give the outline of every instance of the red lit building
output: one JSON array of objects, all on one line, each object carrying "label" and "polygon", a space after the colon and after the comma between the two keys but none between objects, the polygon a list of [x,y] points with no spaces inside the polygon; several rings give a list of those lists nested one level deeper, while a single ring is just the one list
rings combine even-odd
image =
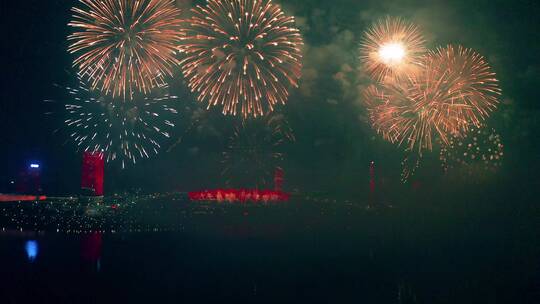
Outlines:
[{"label": "red lit building", "polygon": [[104,157],[103,153],[97,152],[85,152],[83,155],[82,169],[81,182],[81,189],[85,191],[85,193],[90,194],[97,196],[103,196],[104,192],[103,184],[104,180]]},{"label": "red lit building", "polygon": [[288,202],[291,195],[283,191],[284,173],[283,169],[278,168],[275,170],[274,181],[274,190],[244,189],[216,189],[192,192],[188,193],[190,201],[211,201],[235,203],[243,203],[250,202],[257,203],[261,202],[265,203],[274,202]]}]

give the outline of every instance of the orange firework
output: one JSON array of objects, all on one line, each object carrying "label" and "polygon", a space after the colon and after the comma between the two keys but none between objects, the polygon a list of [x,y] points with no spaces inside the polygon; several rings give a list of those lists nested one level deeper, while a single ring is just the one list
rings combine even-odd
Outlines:
[{"label": "orange firework", "polygon": [[164,77],[172,74],[172,70],[177,64],[176,49],[180,39],[179,33],[181,22],[179,18],[181,11],[175,7],[175,0],[80,0],[85,8],[72,8],[74,18],[68,25],[78,30],[68,37],[70,44],[68,49],[70,53],[77,53],[78,57],[74,61],[74,66],[78,67],[80,74],[89,81],[93,89],[98,89],[104,93],[129,99],[133,98],[134,91],[148,93],[150,89],[164,84]]},{"label": "orange firework", "polygon": [[411,151],[416,148],[420,153],[424,149],[431,149],[433,140],[441,131],[438,127],[436,121],[431,120],[431,117],[425,113],[417,111],[415,100],[411,98],[413,89],[409,83],[402,85],[397,84],[380,87],[372,85],[363,91],[363,98],[366,103],[371,123],[373,127],[384,139],[400,146],[405,144],[407,149]]},{"label": "orange firework", "polygon": [[447,144],[450,136],[459,136],[465,134],[471,126],[478,126],[496,107],[501,92],[497,80],[482,56],[471,50],[460,47],[456,48],[449,46],[430,53],[423,59],[422,69],[413,76],[403,80],[369,87],[364,91],[364,99],[367,105],[372,125],[386,140],[400,145],[405,144],[409,150],[417,149],[420,154],[423,149],[432,149],[433,141],[437,138]]},{"label": "orange firework", "polygon": [[288,98],[290,86],[297,87],[301,72],[301,48],[303,41],[298,29],[294,28],[294,18],[285,16],[280,7],[268,0],[209,0],[205,7],[198,6],[192,10],[193,16],[187,23],[185,30],[185,41],[180,50],[186,54],[181,63],[184,75],[188,81],[191,91],[198,95],[198,101],[208,101],[208,108],[218,105],[223,105],[223,114],[237,115],[238,109],[244,117],[257,117],[273,111],[276,104],[285,104]]},{"label": "orange firework", "polygon": [[363,64],[364,69],[371,77],[377,81],[386,81],[414,74],[418,70],[422,57],[426,50],[424,45],[425,40],[418,27],[399,18],[392,18],[388,17],[375,23],[369,30],[365,32],[361,43],[360,52],[360,58]]},{"label": "orange firework", "polygon": [[[490,67],[482,56],[473,50],[461,47],[448,46],[444,48],[439,48],[435,51],[430,51],[424,61],[424,67],[419,77],[413,80],[414,93],[412,97],[415,101],[418,112],[427,109],[432,120],[437,121],[444,132],[456,135],[464,134],[472,126],[478,126],[496,109],[501,91],[496,78]],[[440,137],[445,143],[448,141],[446,136]]]}]

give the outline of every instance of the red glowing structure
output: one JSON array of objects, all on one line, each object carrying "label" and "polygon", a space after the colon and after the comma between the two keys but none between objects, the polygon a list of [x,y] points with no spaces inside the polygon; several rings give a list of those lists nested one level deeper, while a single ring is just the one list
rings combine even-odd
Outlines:
[{"label": "red glowing structure", "polygon": [[83,155],[82,171],[81,180],[81,189],[87,193],[90,193],[95,196],[103,196],[104,192],[103,184],[104,178],[104,157],[103,153],[99,152],[85,152]]},{"label": "red glowing structure", "polygon": [[278,167],[279,168],[276,168],[274,176],[274,190],[280,192],[283,190],[284,175],[284,171],[283,169]]},{"label": "red glowing structure", "polygon": [[249,202],[256,203],[287,202],[290,198],[290,194],[283,192],[284,171],[280,168],[277,168],[274,176],[274,190],[243,189],[218,189],[190,192],[188,194],[190,201],[210,201],[236,203],[245,203]]},{"label": "red glowing structure", "polygon": [[284,192],[269,190],[239,189],[216,189],[212,190],[207,190],[188,193],[190,201],[208,201],[227,202],[232,203],[237,202],[241,203],[254,202],[254,203],[261,202],[284,202],[289,201],[290,195]]},{"label": "red glowing structure", "polygon": [[0,194],[0,202],[11,202],[22,201],[29,202],[42,201],[47,200],[47,196],[41,195],[42,196],[26,195],[18,195]]},{"label": "red glowing structure", "polygon": [[375,162],[373,161],[371,161],[369,169],[370,179],[369,183],[370,191],[369,206],[372,207],[374,206],[375,200],[375,190],[376,186],[375,179]]}]

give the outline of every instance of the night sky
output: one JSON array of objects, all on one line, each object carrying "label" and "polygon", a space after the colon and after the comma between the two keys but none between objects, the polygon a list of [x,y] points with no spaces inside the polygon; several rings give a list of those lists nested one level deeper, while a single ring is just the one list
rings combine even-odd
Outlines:
[{"label": "night sky", "polygon": [[[540,87],[540,2],[534,1],[458,0],[454,1],[372,0],[367,1],[349,0],[278,1],[287,13],[295,16],[305,40],[303,77],[299,89],[294,91],[287,105],[278,109],[286,116],[294,130],[297,142],[287,147],[287,158],[283,165],[287,169],[288,187],[311,191],[335,191],[351,189],[358,185],[367,185],[369,161],[375,160],[381,177],[398,183],[403,150],[381,140],[368,124],[359,92],[369,82],[366,76],[359,72],[358,47],[362,33],[374,21],[387,15],[405,18],[421,26],[428,39],[428,47],[444,46],[449,43],[460,44],[476,50],[485,56],[498,76],[503,92],[499,109],[488,121],[502,136],[507,150],[504,166],[500,172],[501,178],[520,179],[524,176],[534,176],[539,167],[540,151],[539,129],[540,105],[537,98]],[[66,38],[69,33],[70,8],[78,1],[47,0],[43,1],[2,1],[0,10],[2,26],[2,69],[0,117],[0,182],[3,186],[32,159],[43,164],[45,191],[57,193],[75,192],[78,186],[80,157],[62,134],[53,134],[54,130],[62,126],[62,121],[49,118],[44,113],[53,110],[44,100],[66,101],[65,96],[52,85],[70,83],[72,55],[68,54]],[[192,189],[222,185],[220,157],[237,119],[222,116],[217,109],[206,115],[193,131],[185,132],[195,115],[200,115],[201,110],[187,89],[178,70],[171,84],[171,91],[181,97],[179,107],[184,109],[172,140],[166,143],[161,155],[124,171],[110,165],[107,169],[107,188],[116,190],[140,187],[146,190]],[[442,175],[435,151],[431,156],[427,156],[416,179],[426,181]],[[169,149],[181,136],[183,141]]]}]

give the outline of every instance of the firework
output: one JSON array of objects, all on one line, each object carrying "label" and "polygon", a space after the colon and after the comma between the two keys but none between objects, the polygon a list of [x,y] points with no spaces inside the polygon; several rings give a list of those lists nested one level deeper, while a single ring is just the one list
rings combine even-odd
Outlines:
[{"label": "firework", "polygon": [[[413,80],[414,89],[412,97],[416,103],[417,110],[423,112],[428,115],[430,120],[436,121],[442,134],[451,134],[456,135],[463,134],[468,131],[469,126],[479,127],[484,120],[496,109],[501,91],[498,85],[498,81],[483,57],[471,49],[460,47],[447,46],[446,48],[439,48],[435,51],[430,51],[424,62],[424,67],[419,77]],[[441,136],[442,141],[447,142],[447,136]]]},{"label": "firework", "polygon": [[402,168],[401,179],[402,183],[405,183],[409,181],[416,173],[420,167],[422,159],[422,155],[420,155],[416,153],[412,153],[408,152],[406,156],[404,158],[401,164]]},{"label": "firework", "polygon": [[121,96],[125,99],[131,99],[134,91],[148,93],[152,88],[163,85],[165,75],[171,76],[173,68],[177,65],[176,52],[177,45],[180,40],[180,10],[175,7],[175,0],[80,0],[84,8],[72,8],[73,19],[68,25],[77,30],[67,38],[70,43],[68,51],[77,54],[74,65],[91,85],[91,89],[97,89],[114,97]]},{"label": "firework", "polygon": [[497,106],[500,91],[495,75],[481,56],[471,50],[460,47],[456,48],[449,46],[430,53],[425,57],[422,69],[415,75],[399,81],[369,86],[364,92],[364,97],[373,127],[387,140],[398,145],[405,145],[408,150],[416,150],[420,153],[425,149],[431,150],[435,139],[440,138],[444,143],[448,143],[450,137],[465,134],[471,126],[479,126]]},{"label": "firework", "polygon": [[222,174],[236,179],[242,177],[246,177],[250,181],[257,180],[257,186],[267,184],[267,177],[270,177],[275,168],[279,167],[284,157],[284,145],[295,140],[294,134],[288,123],[282,115],[273,114],[262,120],[245,120],[235,128],[233,133],[229,140],[226,151],[223,152],[223,157],[222,161],[224,168]]},{"label": "firework", "polygon": [[405,146],[407,150],[411,151],[416,150],[420,155],[423,149],[432,149],[433,140],[439,135],[441,130],[438,127],[437,122],[432,120],[423,112],[417,110],[415,100],[410,97],[413,89],[410,83],[404,83],[399,85],[395,84],[382,87],[373,85],[366,88],[363,93],[363,98],[366,104],[370,121],[372,126],[384,139],[400,146]]},{"label": "firework", "polygon": [[103,152],[107,162],[116,161],[120,162],[123,169],[128,163],[136,164],[139,159],[148,158],[158,154],[161,147],[160,141],[170,138],[170,130],[175,126],[174,121],[178,112],[173,104],[177,97],[166,93],[157,97],[146,97],[131,101],[113,100],[104,96],[93,90],[79,77],[80,85],[73,87],[63,87],[73,101],[64,105],[65,126],[61,130],[67,130],[70,138],[76,145],[78,151]]},{"label": "firework", "polygon": [[495,172],[501,167],[504,154],[504,146],[502,142],[501,137],[494,129],[485,127],[478,128],[472,127],[469,133],[462,136],[456,136],[452,137],[447,145],[443,144],[440,153],[440,159],[443,170],[446,172],[456,169],[465,169],[466,173],[471,175],[479,170],[486,172]]},{"label": "firework", "polygon": [[360,52],[360,58],[363,64],[364,69],[374,80],[385,82],[392,79],[410,75],[415,73],[421,64],[421,59],[426,50],[424,46],[425,40],[419,28],[415,25],[398,18],[392,18],[388,17],[375,23],[369,30],[365,32],[361,43]]},{"label": "firework", "polygon": [[288,98],[290,87],[297,87],[301,72],[301,48],[303,41],[298,29],[294,28],[294,18],[286,16],[278,5],[266,0],[209,0],[205,7],[198,6],[192,10],[193,15],[185,29],[184,42],[180,48],[186,57],[181,61],[183,73],[192,92],[197,94],[200,102],[208,102],[208,108],[219,105],[223,106],[223,114],[235,115],[239,112],[245,117],[257,117],[273,111],[277,104],[285,104]]}]

